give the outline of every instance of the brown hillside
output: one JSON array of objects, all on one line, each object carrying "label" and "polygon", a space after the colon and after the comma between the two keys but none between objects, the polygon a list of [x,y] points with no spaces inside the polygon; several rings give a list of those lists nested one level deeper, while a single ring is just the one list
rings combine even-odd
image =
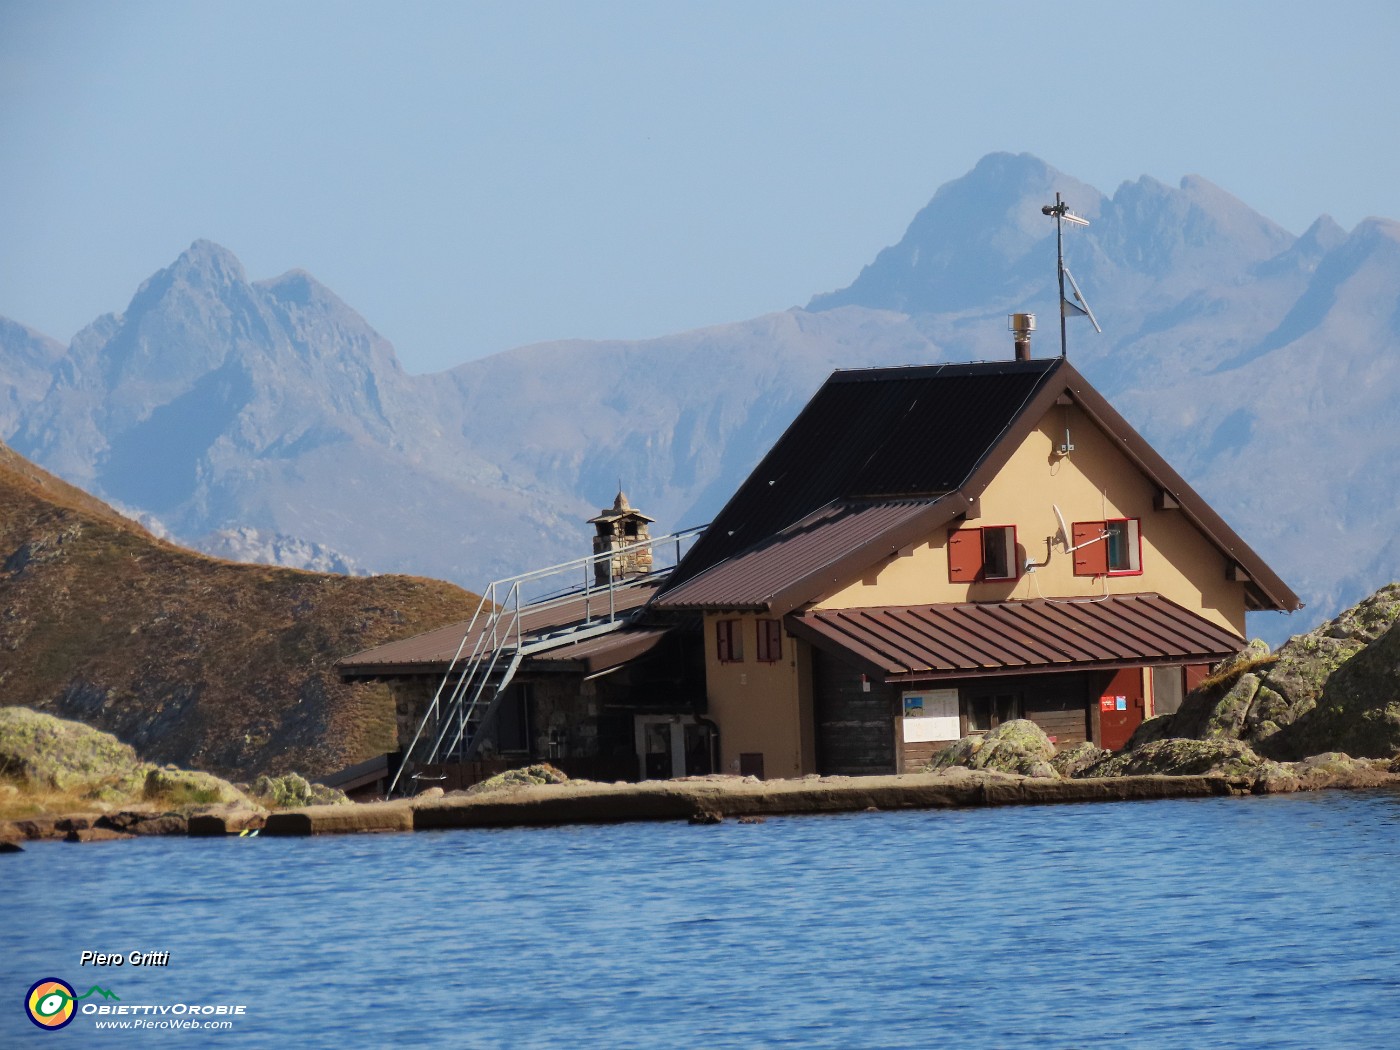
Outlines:
[{"label": "brown hillside", "polygon": [[0,705],[23,705],[97,726],[132,744],[143,757],[245,779],[261,772],[323,773],[391,748],[394,734],[393,705],[384,686],[341,683],[332,671],[333,662],[344,655],[469,616],[477,598],[446,582],[403,576],[357,578],[219,561],[160,541],[98,500],[48,474],[0,443]]}]

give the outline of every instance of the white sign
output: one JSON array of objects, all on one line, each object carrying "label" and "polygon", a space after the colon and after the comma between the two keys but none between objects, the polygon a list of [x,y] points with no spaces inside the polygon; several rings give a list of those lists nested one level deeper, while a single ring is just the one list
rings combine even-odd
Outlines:
[{"label": "white sign", "polygon": [[961,737],[958,692],[955,688],[904,692],[903,697],[904,718],[903,723],[903,738],[906,743],[952,740],[957,740]]}]

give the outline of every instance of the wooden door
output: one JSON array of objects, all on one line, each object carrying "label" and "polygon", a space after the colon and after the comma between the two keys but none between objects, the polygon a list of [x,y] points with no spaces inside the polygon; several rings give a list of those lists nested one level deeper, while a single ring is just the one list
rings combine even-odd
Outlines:
[{"label": "wooden door", "polygon": [[1115,672],[1100,694],[1099,707],[1100,746],[1110,750],[1121,750],[1144,718],[1144,699],[1141,668],[1128,668]]}]

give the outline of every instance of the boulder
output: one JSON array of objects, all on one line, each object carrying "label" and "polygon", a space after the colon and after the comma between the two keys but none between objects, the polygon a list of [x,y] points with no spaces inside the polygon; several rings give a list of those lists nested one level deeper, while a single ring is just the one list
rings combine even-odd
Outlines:
[{"label": "boulder", "polygon": [[1213,775],[1237,777],[1255,777],[1274,770],[1275,765],[1256,753],[1243,741],[1224,739],[1202,740],[1172,738],[1149,743],[1138,749],[1109,755],[1085,769],[1079,776],[1087,778],[1156,775],[1184,776],[1193,775]]},{"label": "boulder", "polygon": [[1086,741],[1058,753],[1051,761],[1052,768],[1063,778],[1077,778],[1088,768],[1112,755],[1110,751],[1101,748],[1091,742]]},{"label": "boulder", "polygon": [[1145,723],[1130,742],[1130,751],[1155,740],[1171,738],[1243,741],[1269,759],[1286,760],[1329,750],[1386,758],[1400,750],[1400,636],[1393,630],[1400,617],[1400,584],[1391,584],[1314,630],[1292,638],[1273,654],[1259,640],[1217,665],[1209,677],[1193,690],[1167,724]]},{"label": "boulder", "polygon": [[985,734],[965,737],[934,755],[925,771],[936,772],[953,766],[1045,778],[1059,778],[1052,762],[1056,755],[1056,747],[1040,727],[1027,719],[1017,719],[1005,723]]},{"label": "boulder", "polygon": [[0,854],[9,853],[23,852],[23,848],[17,843],[4,840],[0,840]]},{"label": "boulder", "polygon": [[1275,734],[1269,742],[1270,750],[1281,757],[1294,758],[1338,750],[1354,756],[1389,759],[1400,753],[1400,624],[1395,625],[1335,670],[1327,679],[1314,706]]},{"label": "boulder", "polygon": [[516,790],[525,787],[548,784],[558,784],[567,782],[569,778],[565,773],[546,763],[541,763],[498,774],[467,789],[467,794],[478,794],[506,790]]},{"label": "boulder", "polygon": [[1132,750],[1145,744],[1170,737],[1176,714],[1163,714],[1143,721],[1132,734],[1123,750]]},{"label": "boulder", "polygon": [[1386,763],[1369,761],[1337,752],[1328,752],[1311,756],[1289,766],[1292,775],[1297,778],[1302,788],[1311,789],[1338,787],[1349,788],[1363,788],[1377,786],[1391,782],[1392,777]]},{"label": "boulder", "polygon": [[252,808],[253,803],[232,784],[205,772],[179,769],[172,766],[151,769],[145,779],[144,794],[147,799],[160,801],[171,807],[211,804],[238,804]]},{"label": "boulder", "polygon": [[2,707],[0,711],[0,773],[38,788],[66,791],[82,791],[96,797],[105,793],[122,795],[138,792],[148,766],[141,763],[132,747],[114,736],[79,723],[21,707]]},{"label": "boulder", "polygon": [[334,788],[311,782],[294,772],[277,777],[265,775],[258,777],[252,786],[252,793],[262,799],[272,808],[292,808],[312,805],[353,804],[345,793]]},{"label": "boulder", "polygon": [[[1255,700],[1256,710],[1246,722],[1254,724],[1244,738],[1260,743],[1298,720],[1316,707],[1333,675],[1365,649],[1388,633],[1400,617],[1400,584],[1390,584],[1311,632],[1293,637],[1278,650],[1277,660],[1262,677],[1260,690]],[[1296,748],[1281,740],[1270,747],[1279,754],[1298,753]],[[1325,750],[1344,750],[1339,741],[1321,748]]]}]

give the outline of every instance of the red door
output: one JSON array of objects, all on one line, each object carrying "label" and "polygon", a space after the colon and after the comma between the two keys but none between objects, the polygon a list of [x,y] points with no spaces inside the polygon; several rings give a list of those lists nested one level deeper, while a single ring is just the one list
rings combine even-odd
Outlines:
[{"label": "red door", "polygon": [[1144,717],[1144,699],[1142,681],[1142,672],[1140,668],[1127,668],[1115,673],[1104,688],[1099,698],[1100,747],[1115,751],[1123,748]]}]

